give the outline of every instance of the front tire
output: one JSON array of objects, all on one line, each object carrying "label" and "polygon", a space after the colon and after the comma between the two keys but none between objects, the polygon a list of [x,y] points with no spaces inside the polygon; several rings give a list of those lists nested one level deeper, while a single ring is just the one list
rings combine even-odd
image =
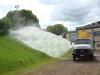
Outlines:
[{"label": "front tire", "polygon": [[94,55],[92,53],[90,60],[93,61],[94,59]]},{"label": "front tire", "polygon": [[73,61],[76,61],[76,57],[77,56],[73,55]]}]

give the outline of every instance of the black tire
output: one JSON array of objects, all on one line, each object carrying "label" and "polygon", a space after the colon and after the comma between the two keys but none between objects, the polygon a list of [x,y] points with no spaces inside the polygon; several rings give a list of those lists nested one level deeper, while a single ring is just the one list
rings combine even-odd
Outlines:
[{"label": "black tire", "polygon": [[94,55],[91,55],[91,61],[95,60],[94,59]]},{"label": "black tire", "polygon": [[92,62],[94,59],[94,55],[92,53],[89,58]]},{"label": "black tire", "polygon": [[76,57],[77,56],[73,55],[73,61],[76,61]]}]

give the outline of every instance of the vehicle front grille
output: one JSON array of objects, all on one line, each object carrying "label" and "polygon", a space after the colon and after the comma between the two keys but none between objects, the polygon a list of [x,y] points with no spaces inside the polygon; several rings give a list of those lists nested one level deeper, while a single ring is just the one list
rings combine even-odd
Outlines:
[{"label": "vehicle front grille", "polygon": [[76,50],[75,50],[77,54],[82,53],[90,53],[90,50],[88,49],[78,49]]}]

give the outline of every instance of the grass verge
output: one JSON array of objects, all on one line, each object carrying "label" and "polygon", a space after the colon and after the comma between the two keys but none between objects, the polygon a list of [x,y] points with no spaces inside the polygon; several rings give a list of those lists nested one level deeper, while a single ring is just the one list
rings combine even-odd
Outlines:
[{"label": "grass verge", "polygon": [[0,36],[0,75],[15,75],[16,73],[16,72],[20,71],[29,67],[33,67],[35,68],[36,66],[40,66],[41,64],[45,64],[49,62],[50,61],[54,60],[54,59],[45,54],[34,49],[28,47],[20,42],[17,41],[8,36]]}]

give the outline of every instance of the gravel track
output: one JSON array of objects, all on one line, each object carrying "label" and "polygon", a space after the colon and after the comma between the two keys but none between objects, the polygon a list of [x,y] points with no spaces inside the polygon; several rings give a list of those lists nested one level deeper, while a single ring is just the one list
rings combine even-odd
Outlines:
[{"label": "gravel track", "polygon": [[62,60],[58,62],[48,65],[44,66],[39,69],[32,72],[29,72],[22,75],[100,75],[100,56],[95,56],[95,60],[93,61],[79,61],[75,62],[71,60]]},{"label": "gravel track", "polygon": [[65,59],[52,64],[46,65],[37,70],[30,72],[22,74],[23,75],[100,75],[100,55],[99,57],[96,53],[95,55],[95,60],[93,61],[79,61],[75,62],[71,60],[67,60]]}]

